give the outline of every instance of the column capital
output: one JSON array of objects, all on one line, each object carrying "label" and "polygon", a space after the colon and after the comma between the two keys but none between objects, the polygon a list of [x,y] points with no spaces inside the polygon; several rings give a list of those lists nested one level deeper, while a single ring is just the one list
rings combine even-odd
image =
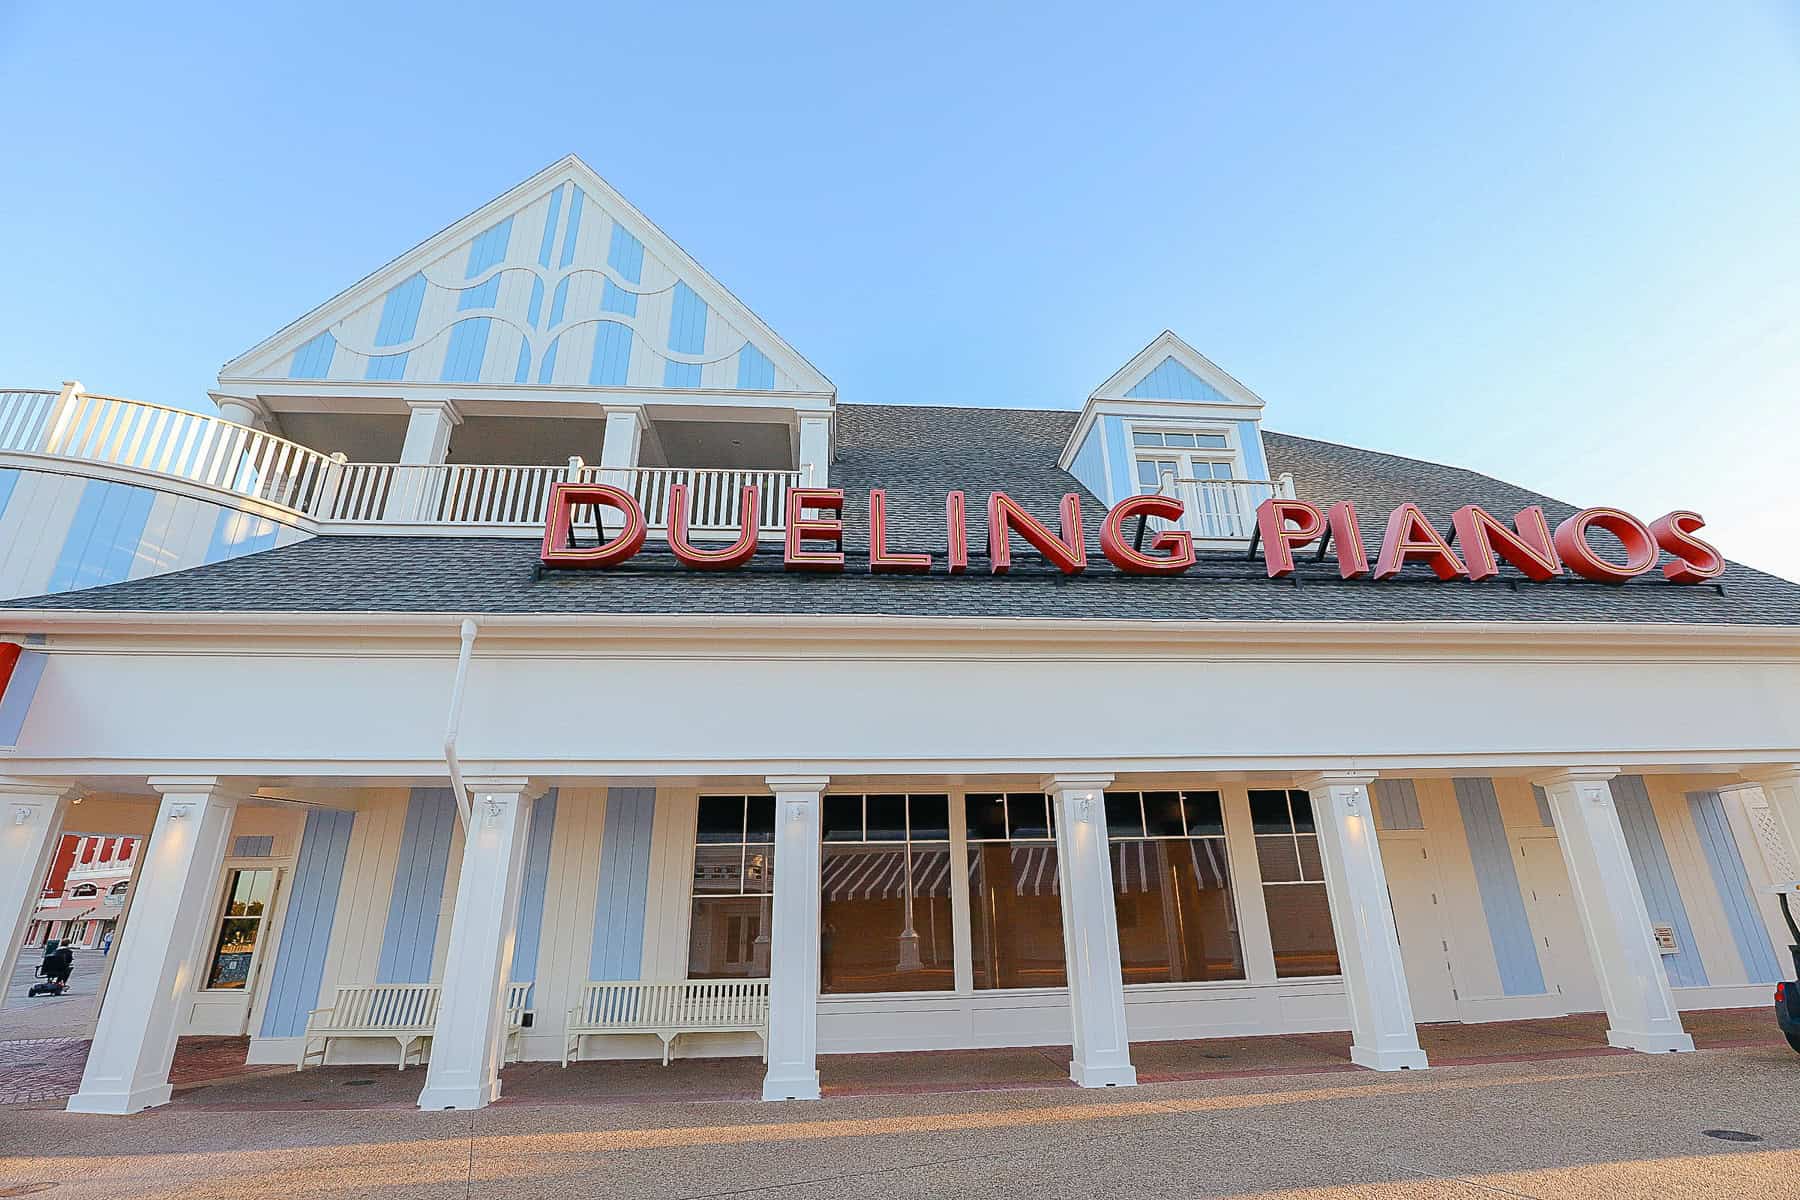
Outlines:
[{"label": "column capital", "polygon": [[1742,768],[1739,773],[1747,783],[1759,786],[1766,784],[1786,784],[1800,782],[1800,762],[1799,763],[1774,764]]},{"label": "column capital", "polygon": [[74,781],[66,780],[24,778],[0,774],[0,796],[9,802],[26,803],[41,803],[52,802],[71,795],[77,790]]},{"label": "column capital", "polygon": [[1528,782],[1547,789],[1560,784],[1608,783],[1622,773],[1622,769],[1617,767],[1590,767],[1562,768],[1531,776]]},{"label": "column capital", "polygon": [[528,776],[471,776],[463,779],[468,789],[474,795],[516,795],[535,798],[549,791],[549,784]]},{"label": "column capital", "polygon": [[406,403],[411,413],[432,412],[442,415],[452,426],[462,423],[463,417],[454,401],[443,399],[413,400],[408,399]]},{"label": "column capital", "polygon": [[831,779],[828,775],[772,775],[765,777],[765,783],[774,792],[778,794],[794,792],[822,792]]},{"label": "column capital", "polygon": [[1296,786],[1310,792],[1317,789],[1333,787],[1355,787],[1364,789],[1378,777],[1378,771],[1354,769],[1326,769],[1298,775],[1295,779]]},{"label": "column capital", "polygon": [[165,798],[174,795],[203,795],[208,797],[235,800],[240,798],[241,790],[228,787],[220,776],[152,776],[147,779],[147,784]]},{"label": "column capital", "polygon": [[1100,793],[1114,782],[1115,776],[1109,773],[1059,773],[1041,776],[1040,788],[1044,793],[1057,794],[1068,792],[1089,792]]}]

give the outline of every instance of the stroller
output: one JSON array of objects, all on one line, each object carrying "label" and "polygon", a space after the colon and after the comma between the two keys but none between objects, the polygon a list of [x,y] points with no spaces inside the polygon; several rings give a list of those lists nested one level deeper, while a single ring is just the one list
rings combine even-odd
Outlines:
[{"label": "stroller", "polygon": [[67,947],[55,941],[46,942],[44,957],[36,973],[43,977],[43,981],[32,985],[28,990],[28,997],[33,998],[44,996],[60,996],[66,993],[73,965],[73,954]]}]

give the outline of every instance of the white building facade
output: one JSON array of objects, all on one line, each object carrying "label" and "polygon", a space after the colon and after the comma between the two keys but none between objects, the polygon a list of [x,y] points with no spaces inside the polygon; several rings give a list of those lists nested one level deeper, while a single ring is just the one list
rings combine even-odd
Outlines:
[{"label": "white building facade", "polygon": [[[1379,1071],[1426,1068],[1416,1025],[1606,1012],[1611,1043],[1652,1053],[1690,1049],[1682,1010],[1763,1004],[1791,967],[1775,890],[1800,874],[1800,588],[1732,564],[1684,572],[1679,538],[1639,547],[1602,519],[1473,473],[1264,431],[1261,399],[1173,335],[1161,335],[1073,412],[840,405],[832,384],[584,165],[571,158],[530,179],[225,366],[211,419],[63,389],[7,394],[0,421],[6,691],[0,694],[0,872],[15,951],[61,831],[145,838],[76,1110],[122,1114],[163,1102],[177,1036],[246,1033],[254,1062],[424,1060],[422,1107],[476,1107],[496,1097],[505,1060],[663,1056],[674,1024],[679,1055],[767,1054],[767,1099],[817,1098],[820,1054],[997,1046],[1070,1046],[1070,1078],[1085,1086],[1130,1086],[1134,1043],[1348,1028],[1356,1062]],[[1525,536],[1529,509],[1578,526],[1548,582],[1510,551],[1485,579],[1468,535],[1445,549],[1464,571],[1446,580],[1425,534],[1388,515],[1407,501],[1444,529],[1458,506],[1480,503]],[[605,570],[560,569],[544,538],[557,484],[618,488],[642,520],[645,549]],[[1140,557],[1191,541],[1192,568],[1162,577],[1122,571],[1102,528],[1148,493],[1180,502],[1179,516],[1113,524]],[[630,520],[578,509],[577,544],[626,538]],[[345,1011],[347,988],[373,1006],[322,1047],[315,1010]],[[989,520],[1022,526],[990,492],[1003,492],[1044,529],[989,540]],[[1572,568],[1623,555],[1633,578],[1611,586]],[[685,540],[738,561],[697,569],[667,546]]]}]

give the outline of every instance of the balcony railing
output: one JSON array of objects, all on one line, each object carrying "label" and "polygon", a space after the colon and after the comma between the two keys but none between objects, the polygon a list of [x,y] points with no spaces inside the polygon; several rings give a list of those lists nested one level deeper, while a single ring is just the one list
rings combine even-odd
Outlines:
[{"label": "balcony railing", "polygon": [[338,482],[322,500],[316,516],[322,521],[358,525],[393,523],[441,526],[543,527],[552,486],[557,482],[609,483],[630,493],[638,500],[650,528],[665,528],[672,486],[685,483],[689,488],[690,526],[697,530],[734,530],[740,528],[743,487],[758,488],[758,529],[771,533],[784,529],[787,491],[799,483],[799,471],[757,469],[621,468],[590,466],[574,460],[567,467],[470,465],[341,464]]},{"label": "balcony railing", "polygon": [[675,484],[688,485],[692,528],[701,532],[739,529],[743,487],[758,487],[758,529],[771,535],[784,529],[787,492],[801,481],[799,471],[591,466],[572,458],[566,466],[354,463],[218,417],[66,388],[62,391],[0,390],[0,452],[78,460],[152,474],[252,500],[328,528],[431,527],[529,531],[543,527],[551,486],[562,481],[612,483],[636,496],[652,529],[666,527],[670,491]]},{"label": "balcony railing", "polygon": [[1225,541],[1247,540],[1254,530],[1257,510],[1263,501],[1272,498],[1290,499],[1294,497],[1292,476],[1284,474],[1272,481],[1181,478],[1165,473],[1160,492],[1180,498],[1185,510],[1182,526],[1198,540]]}]

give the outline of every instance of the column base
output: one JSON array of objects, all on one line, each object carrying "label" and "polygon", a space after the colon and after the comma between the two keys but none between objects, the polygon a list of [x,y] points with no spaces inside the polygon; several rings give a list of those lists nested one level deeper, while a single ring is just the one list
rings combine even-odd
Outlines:
[{"label": "column base", "polygon": [[1118,1065],[1085,1065],[1071,1059],[1069,1075],[1072,1082],[1083,1088],[1124,1087],[1137,1086],[1136,1068],[1129,1063]]},{"label": "column base", "polygon": [[1422,1049],[1379,1050],[1353,1045],[1351,1051],[1351,1062],[1369,1069],[1379,1071],[1421,1070],[1429,1068],[1427,1058]]},{"label": "column base", "polygon": [[104,1115],[129,1115],[167,1103],[172,1095],[172,1085],[165,1083],[126,1092],[79,1092],[71,1096],[64,1107],[66,1112]]},{"label": "column base", "polygon": [[815,1101],[821,1099],[820,1079],[817,1071],[806,1074],[778,1077],[773,1074],[766,1076],[762,1091],[762,1101],[810,1100]]},{"label": "column base", "polygon": [[486,1084],[474,1085],[427,1085],[421,1092],[417,1102],[419,1109],[429,1111],[478,1109],[492,1103],[501,1096],[500,1080],[496,1079]]},{"label": "column base", "polygon": [[1683,1032],[1667,1033],[1629,1032],[1608,1028],[1607,1041],[1610,1046],[1648,1053],[1693,1052],[1696,1048],[1691,1036]]}]

